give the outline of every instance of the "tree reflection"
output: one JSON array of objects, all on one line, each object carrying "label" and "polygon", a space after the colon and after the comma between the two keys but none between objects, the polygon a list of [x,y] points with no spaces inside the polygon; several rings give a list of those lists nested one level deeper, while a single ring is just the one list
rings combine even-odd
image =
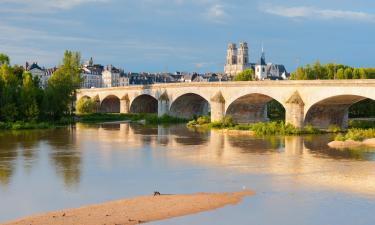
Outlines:
[{"label": "tree reflection", "polygon": [[[48,140],[48,144],[52,147],[49,154],[50,159],[54,166],[56,170],[57,175],[63,179],[64,183],[67,188],[75,188],[79,185],[81,176],[81,152],[77,149],[76,142],[76,135],[75,128],[68,128],[66,129],[59,129],[54,132],[53,133]],[[69,129],[69,131],[66,130]]]}]

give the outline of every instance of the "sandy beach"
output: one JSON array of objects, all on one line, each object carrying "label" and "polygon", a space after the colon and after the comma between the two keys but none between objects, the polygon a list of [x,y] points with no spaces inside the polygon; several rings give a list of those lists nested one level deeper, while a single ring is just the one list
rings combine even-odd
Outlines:
[{"label": "sandy beach", "polygon": [[329,147],[334,148],[348,148],[365,147],[375,147],[375,138],[371,139],[367,139],[363,141],[355,141],[351,140],[341,141],[333,141],[329,143],[328,144]]},{"label": "sandy beach", "polygon": [[129,225],[145,223],[153,221],[160,220],[187,215],[212,210],[223,207],[227,205],[236,204],[240,202],[243,197],[254,195],[254,192],[247,190],[239,192],[225,193],[200,193],[184,195],[172,195],[144,196],[110,202],[96,205],[86,206],[74,209],[69,209],[37,215],[20,219],[12,222],[4,223],[4,225],[68,225]]}]

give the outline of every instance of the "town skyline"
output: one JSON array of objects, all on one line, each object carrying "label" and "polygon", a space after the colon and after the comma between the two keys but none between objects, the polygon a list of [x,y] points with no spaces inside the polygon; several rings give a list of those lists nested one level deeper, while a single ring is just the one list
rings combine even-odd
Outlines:
[{"label": "town skyline", "polygon": [[250,2],[240,1],[228,2],[217,0],[195,1],[172,1],[168,3],[162,0],[150,1],[83,0],[75,1],[50,1],[44,4],[37,4],[39,0],[33,2],[20,0],[13,1],[1,0],[0,31],[5,34],[0,40],[1,51],[9,55],[13,64],[23,65],[25,61],[34,62],[50,67],[57,65],[64,50],[68,49],[81,52],[83,60],[92,57],[103,65],[112,64],[129,71],[172,72],[177,70],[191,72],[220,72],[225,61],[226,43],[244,41],[248,42],[250,61],[257,61],[261,54],[261,46],[263,42],[268,61],[283,63],[289,71],[293,71],[297,65],[304,65],[319,60],[323,63],[333,62],[358,67],[373,67],[373,60],[370,53],[375,49],[370,37],[374,35],[373,25],[375,21],[375,2],[360,0],[354,4],[349,1],[285,1],[281,4],[274,1],[254,1]]}]

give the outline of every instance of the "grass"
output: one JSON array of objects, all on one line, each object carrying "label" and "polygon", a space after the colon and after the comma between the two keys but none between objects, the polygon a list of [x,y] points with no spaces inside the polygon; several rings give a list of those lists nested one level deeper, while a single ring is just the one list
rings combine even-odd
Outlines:
[{"label": "grass", "polygon": [[55,128],[56,126],[56,125],[51,123],[45,122],[26,122],[19,121],[15,122],[0,122],[0,130],[22,130],[41,129],[46,129]]},{"label": "grass", "polygon": [[358,141],[362,141],[365,139],[371,138],[375,138],[375,128],[366,129],[356,128],[350,128],[346,134],[338,134],[335,138],[336,141],[344,141],[349,140]]},{"label": "grass", "polygon": [[283,121],[264,122],[260,122],[251,124],[236,124],[231,117],[227,116],[220,121],[216,122],[211,122],[208,117],[200,117],[194,120],[190,121],[187,125],[189,127],[201,127],[217,129],[243,130],[254,131],[255,134],[260,136],[269,135],[291,135],[314,134],[318,134],[324,132],[320,130],[309,125],[302,129],[296,128],[292,124],[287,124]]}]

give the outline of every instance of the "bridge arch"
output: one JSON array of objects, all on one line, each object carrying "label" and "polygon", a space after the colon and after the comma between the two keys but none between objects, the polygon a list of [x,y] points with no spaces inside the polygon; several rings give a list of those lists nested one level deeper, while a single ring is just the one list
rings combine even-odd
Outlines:
[{"label": "bridge arch", "polygon": [[306,108],[306,112],[304,122],[305,125],[309,124],[315,127],[322,128],[327,128],[331,125],[335,125],[340,127],[344,129],[348,127],[349,111],[350,107],[356,103],[360,102],[366,99],[370,99],[375,100],[375,99],[368,96],[359,95],[353,94],[340,94],[334,96],[323,98],[325,99],[320,99],[312,104]]},{"label": "bridge arch", "polygon": [[108,95],[101,101],[100,108],[100,112],[107,113],[120,113],[120,98],[119,98],[115,95]]},{"label": "bridge arch", "polygon": [[239,123],[246,123],[261,122],[269,121],[267,107],[268,103],[274,101],[277,105],[281,105],[280,108],[282,108],[284,115],[285,113],[285,106],[274,98],[268,95],[260,93],[248,93],[250,94],[245,94],[232,101],[228,106],[226,110],[226,115],[232,117],[234,122]]},{"label": "bridge arch", "polygon": [[133,99],[133,100],[130,105],[130,113],[158,113],[158,100],[154,97],[148,94],[142,94]]},{"label": "bridge arch", "polygon": [[182,118],[190,119],[196,116],[208,115],[210,111],[210,106],[209,101],[205,98],[198,94],[192,93],[187,93],[181,95],[174,100],[171,104],[170,109],[170,115],[177,117]]}]

